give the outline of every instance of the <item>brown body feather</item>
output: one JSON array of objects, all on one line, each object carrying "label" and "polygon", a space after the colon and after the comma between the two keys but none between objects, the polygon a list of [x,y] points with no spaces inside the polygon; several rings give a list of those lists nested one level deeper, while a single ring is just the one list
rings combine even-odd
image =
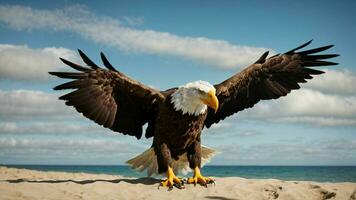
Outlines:
[{"label": "brown body feather", "polygon": [[166,91],[159,91],[144,85],[115,70],[106,58],[102,52],[101,57],[104,64],[108,69],[102,69],[89,59],[80,49],[79,54],[90,68],[81,66],[61,58],[64,63],[80,72],[50,72],[50,74],[63,78],[74,79],[74,80],[55,87],[56,90],[67,89],[76,89],[73,91],[60,97],[67,105],[75,107],[77,111],[99,124],[118,132],[141,138],[142,134],[142,126],[148,122],[145,138],[154,137],[153,144],[158,162],[159,172],[165,172],[173,159],[177,159],[180,155],[187,153],[190,168],[200,167],[201,159],[201,132],[204,126],[208,127],[241,110],[252,107],[261,100],[274,99],[287,95],[291,90],[300,89],[299,84],[305,82],[313,76],[324,73],[308,67],[335,65],[335,63],[322,60],[339,56],[334,54],[318,55],[311,55],[328,49],[333,46],[327,46],[300,52],[295,52],[311,43],[309,42],[286,53],[266,59],[268,52],[262,55],[255,63],[221,83],[216,85],[216,94],[220,102],[219,109],[216,113],[210,109],[205,113],[197,116],[184,114],[180,111],[176,111],[170,101],[171,95],[177,88],[173,88]]},{"label": "brown body feather", "polygon": [[173,107],[170,100],[170,95],[175,91],[172,90],[166,94],[166,99],[159,107],[155,123],[154,139],[153,144],[158,157],[159,173],[164,172],[172,161],[172,159],[178,160],[179,156],[187,152],[189,162],[195,166],[200,166],[201,158],[201,146],[200,141],[201,131],[203,128],[207,113],[199,115],[198,116],[185,114],[183,115],[181,111],[176,111]]}]

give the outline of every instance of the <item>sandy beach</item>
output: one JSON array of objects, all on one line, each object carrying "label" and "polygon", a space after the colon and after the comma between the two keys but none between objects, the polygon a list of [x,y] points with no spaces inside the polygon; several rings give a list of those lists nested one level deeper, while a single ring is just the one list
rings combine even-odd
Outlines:
[{"label": "sandy beach", "polygon": [[166,188],[157,189],[160,180],[152,178],[129,178],[125,177],[101,174],[72,173],[56,172],[46,172],[14,168],[0,167],[0,200],[11,199],[98,199],[192,199],[240,200],[249,199],[253,200],[266,199],[286,199],[290,200],[299,199],[315,199],[317,200],[328,199],[352,200],[356,199],[356,183],[323,183],[303,181],[285,181],[273,179],[248,179],[236,177],[222,178],[216,178],[216,185],[210,185],[206,188],[200,186],[186,185],[185,189],[180,190],[176,188],[170,191]]}]

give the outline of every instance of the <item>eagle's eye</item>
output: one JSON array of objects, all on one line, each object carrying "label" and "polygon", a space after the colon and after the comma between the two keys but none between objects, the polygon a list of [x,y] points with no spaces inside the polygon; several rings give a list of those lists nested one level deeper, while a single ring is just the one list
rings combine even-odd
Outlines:
[{"label": "eagle's eye", "polygon": [[198,89],[197,90],[200,96],[201,94],[202,96],[207,94],[206,93],[206,92],[202,90]]}]

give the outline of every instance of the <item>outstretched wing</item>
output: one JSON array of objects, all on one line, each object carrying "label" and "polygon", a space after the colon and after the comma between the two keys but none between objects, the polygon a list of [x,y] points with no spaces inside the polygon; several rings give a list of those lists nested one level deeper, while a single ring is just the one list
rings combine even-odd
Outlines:
[{"label": "outstretched wing", "polygon": [[160,92],[144,85],[134,80],[115,70],[113,66],[107,60],[102,52],[101,57],[104,64],[108,69],[101,68],[89,59],[82,51],[78,50],[80,55],[83,60],[90,68],[84,67],[64,59],[60,58],[64,63],[79,72],[48,72],[60,78],[73,79],[72,81],[56,86],[54,90],[71,89],[75,90],[58,98],[64,100],[66,105],[75,107],[75,109],[86,117],[105,127],[124,134],[135,136],[139,139],[142,135],[142,126],[148,122],[153,122],[158,102],[164,98]]},{"label": "outstretched wing", "polygon": [[310,41],[281,55],[276,55],[270,58],[266,59],[268,52],[264,53],[255,63],[221,83],[216,85],[215,84],[216,94],[220,102],[219,109],[216,113],[210,109],[205,124],[208,128],[214,123],[216,123],[237,112],[252,107],[261,100],[275,99],[287,95],[292,90],[300,89],[299,83],[305,83],[307,79],[313,79],[312,75],[318,75],[324,73],[323,71],[313,69],[309,67],[315,67],[333,65],[337,65],[337,63],[326,61],[323,60],[339,56],[336,54],[313,55],[326,50],[334,46],[332,45],[325,46],[309,50],[297,52],[296,51],[303,48],[311,43]]}]

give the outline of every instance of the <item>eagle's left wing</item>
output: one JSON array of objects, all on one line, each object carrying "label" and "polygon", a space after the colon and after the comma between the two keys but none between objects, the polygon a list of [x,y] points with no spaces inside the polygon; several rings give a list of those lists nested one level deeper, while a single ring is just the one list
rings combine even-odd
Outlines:
[{"label": "eagle's left wing", "polygon": [[300,88],[299,83],[305,83],[307,79],[313,79],[312,75],[318,75],[325,72],[309,68],[314,67],[332,65],[336,65],[337,63],[326,61],[323,60],[339,56],[336,54],[313,55],[333,47],[333,45],[326,46],[309,50],[297,52],[296,51],[310,44],[312,42],[310,41],[281,55],[276,55],[270,58],[266,59],[268,52],[264,53],[255,63],[221,83],[216,85],[216,95],[219,101],[219,108],[216,113],[210,108],[205,124],[208,128],[214,123],[216,123],[237,112],[252,107],[261,100],[276,99],[280,97],[285,96],[292,90],[298,89]]}]

